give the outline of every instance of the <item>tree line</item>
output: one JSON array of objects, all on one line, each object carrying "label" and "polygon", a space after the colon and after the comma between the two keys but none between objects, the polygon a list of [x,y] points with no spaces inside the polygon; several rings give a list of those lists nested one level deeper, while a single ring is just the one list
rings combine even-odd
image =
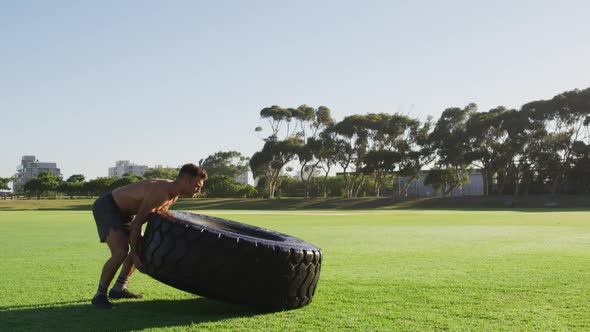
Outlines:
[{"label": "tree line", "polygon": [[[262,148],[249,158],[235,151],[219,151],[199,161],[199,165],[206,168],[210,176],[203,189],[203,194],[208,197],[275,197],[279,196],[338,197],[382,196],[394,190],[407,197],[411,185],[421,178],[421,170],[429,168],[424,182],[445,196],[469,182],[469,173],[475,169],[480,171],[483,179],[484,195],[521,195],[547,193],[585,194],[590,192],[590,88],[563,92],[548,100],[538,100],[527,103],[519,109],[511,109],[501,106],[481,112],[475,104],[445,109],[437,120],[431,117],[423,121],[405,114],[373,113],[349,115],[338,121],[334,120],[328,107],[303,105],[295,108],[286,108],[275,105],[263,108],[259,114],[266,124],[255,129],[262,141]],[[147,178],[175,179],[178,170],[171,168],[149,169],[143,176],[129,175],[118,178],[101,177],[87,182],[80,173],[64,181],[49,174],[41,174],[24,185],[23,191],[28,195],[38,196],[52,192],[75,196],[82,195],[95,196],[121,186]],[[236,177],[249,169],[258,180],[257,187],[236,183]],[[0,178],[0,188],[6,188],[11,179]],[[335,170],[339,171],[338,176],[330,176]],[[401,176],[405,181],[397,181]]]},{"label": "tree line", "polygon": [[[99,177],[87,181],[83,174],[75,174],[64,180],[60,177],[48,172],[42,172],[36,177],[27,181],[23,186],[17,189],[17,194],[29,197],[54,196],[64,195],[72,197],[77,196],[84,196],[89,197],[98,196],[122,186],[130,184],[146,179],[164,179],[173,180],[178,175],[179,168],[150,168],[143,175],[125,174],[121,177]],[[248,170],[248,158],[235,151],[220,151],[200,160],[198,164],[213,174],[206,183],[203,194],[208,197],[254,197],[259,193],[254,187],[237,183],[234,179],[241,173]],[[8,183],[17,179],[13,178],[0,178],[0,189],[8,189]]]},{"label": "tree line", "polygon": [[333,119],[329,108],[322,106],[316,108],[306,105],[288,109],[276,105],[260,110],[260,117],[267,122],[267,128],[257,127],[256,132],[267,132],[268,136],[262,138],[264,147],[250,158],[250,166],[255,175],[263,179],[265,194],[270,197],[276,196],[279,180],[287,166],[298,161],[300,177],[305,187],[305,196],[309,197],[313,170],[320,169],[323,175],[324,196],[327,196],[329,171],[337,166],[343,171],[341,176],[345,197],[358,197],[372,185],[371,192],[376,196],[381,196],[385,188],[397,176],[406,178],[404,188],[397,188],[406,196],[411,182],[418,179],[423,168],[430,168],[424,182],[445,195],[469,181],[469,171],[475,168],[481,171],[484,184],[484,195],[499,194],[526,195],[530,193],[588,193],[590,189],[590,89],[566,91],[548,100],[538,100],[527,103],[517,110],[501,106],[485,111],[479,111],[476,104],[445,109],[437,120],[429,118],[424,121],[403,114],[373,113],[350,115],[338,122]]}]

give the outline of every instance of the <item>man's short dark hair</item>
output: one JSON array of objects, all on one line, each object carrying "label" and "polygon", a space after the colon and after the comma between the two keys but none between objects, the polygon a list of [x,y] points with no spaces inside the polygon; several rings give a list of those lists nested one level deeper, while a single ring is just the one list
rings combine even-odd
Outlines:
[{"label": "man's short dark hair", "polygon": [[187,175],[192,177],[196,177],[201,178],[205,181],[208,177],[208,175],[205,169],[201,167],[196,166],[195,164],[189,163],[182,166],[178,174],[178,177],[181,177]]}]

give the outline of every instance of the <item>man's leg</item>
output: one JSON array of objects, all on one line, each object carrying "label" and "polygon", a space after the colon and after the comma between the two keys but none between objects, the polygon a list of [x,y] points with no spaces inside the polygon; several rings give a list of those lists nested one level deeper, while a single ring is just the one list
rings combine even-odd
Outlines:
[{"label": "man's leg", "polygon": [[[127,289],[128,282],[130,277],[135,270],[135,266],[133,261],[133,257],[128,254],[120,271],[119,275],[113,287],[109,293],[109,297],[114,299],[123,298],[131,299],[136,298],[142,298],[142,296],[138,294],[134,294]],[[123,231],[127,238],[127,243],[129,242],[130,228],[131,223],[133,219],[133,216],[129,216],[123,220]]]},{"label": "man's leg", "polygon": [[124,232],[111,229],[106,238],[106,242],[111,252],[111,256],[107,261],[103,267],[99,283],[98,290],[92,301],[92,303],[95,307],[103,309],[108,309],[112,308],[112,304],[108,300],[106,296],[107,289],[115,275],[115,274],[121,265],[126,259],[128,255],[128,242],[127,237]]},{"label": "man's leg", "polygon": [[130,277],[135,270],[132,257],[128,255],[124,262],[118,277],[115,284],[109,293],[109,298],[143,298],[143,295],[135,294],[127,290],[127,285]]}]

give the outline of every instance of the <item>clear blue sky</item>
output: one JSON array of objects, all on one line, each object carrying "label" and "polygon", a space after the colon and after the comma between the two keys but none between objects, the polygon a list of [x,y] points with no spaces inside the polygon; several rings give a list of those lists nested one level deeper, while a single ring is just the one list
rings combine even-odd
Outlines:
[{"label": "clear blue sky", "polygon": [[237,150],[249,156],[263,145],[253,128],[263,124],[258,114],[261,108],[275,104],[292,107],[302,104],[329,106],[338,121],[347,115],[371,112],[405,112],[424,119],[429,114],[436,117],[446,108],[476,102],[482,111],[500,105],[514,108],[534,99],[549,98],[562,91],[590,87],[590,1],[273,1],[23,1],[0,1],[0,93],[1,131],[0,176],[11,176],[23,155],[33,154],[43,161],[56,161],[66,177],[81,172],[90,178],[107,175],[107,168],[120,158],[151,166],[158,164],[174,166],[197,161],[218,150]]}]

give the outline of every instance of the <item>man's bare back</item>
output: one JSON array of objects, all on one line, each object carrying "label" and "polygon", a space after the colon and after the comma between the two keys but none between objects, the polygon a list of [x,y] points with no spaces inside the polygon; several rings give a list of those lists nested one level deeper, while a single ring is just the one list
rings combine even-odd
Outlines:
[{"label": "man's bare back", "polygon": [[170,180],[165,180],[155,179],[153,180],[146,180],[115,189],[112,193],[114,199],[121,212],[127,215],[136,215],[141,207],[143,201],[151,196],[155,196],[154,201],[159,201],[164,200],[160,206],[154,208],[154,211],[159,212],[166,212],[173,203],[178,199],[178,195],[174,188],[174,182]]}]

